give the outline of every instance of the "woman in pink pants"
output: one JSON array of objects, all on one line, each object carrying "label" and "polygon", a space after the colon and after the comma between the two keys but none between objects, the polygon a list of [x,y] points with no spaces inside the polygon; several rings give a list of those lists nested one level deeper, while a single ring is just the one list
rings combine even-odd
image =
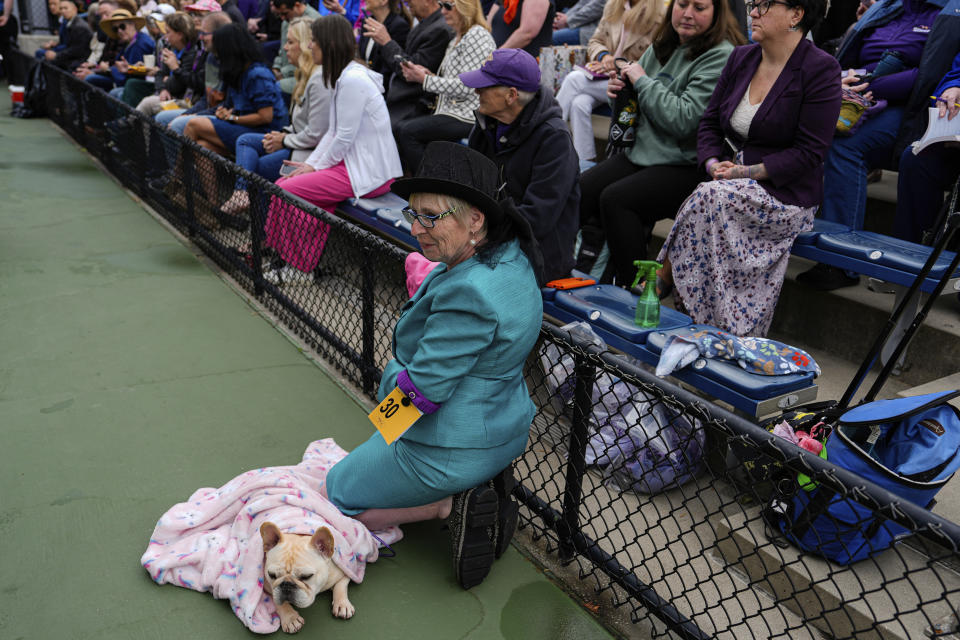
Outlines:
[{"label": "woman in pink pants", "polygon": [[[310,46],[315,62],[322,65],[324,84],[335,87],[331,104],[330,127],[305,163],[284,162],[294,171],[276,181],[283,189],[325,210],[332,211],[339,202],[351,197],[374,197],[387,192],[394,178],[403,174],[398,153],[392,134],[388,112],[383,96],[382,76],[354,61],[355,39],[349,24],[343,16],[331,15],[314,20]],[[266,244],[277,251],[286,264],[263,274],[266,280],[274,284],[310,284],[310,273],[317,267],[329,233],[329,226],[310,215],[275,198],[271,202],[265,228]]]}]

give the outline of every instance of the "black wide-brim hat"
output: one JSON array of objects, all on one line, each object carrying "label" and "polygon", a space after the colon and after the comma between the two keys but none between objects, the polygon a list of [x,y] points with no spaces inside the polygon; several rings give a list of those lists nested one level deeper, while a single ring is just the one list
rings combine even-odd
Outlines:
[{"label": "black wide-brim hat", "polygon": [[496,164],[485,156],[461,144],[445,141],[435,141],[428,145],[415,177],[399,179],[392,183],[391,191],[408,200],[413,193],[439,194],[456,197],[471,203],[487,216],[500,218],[504,215],[499,203],[502,186]]}]

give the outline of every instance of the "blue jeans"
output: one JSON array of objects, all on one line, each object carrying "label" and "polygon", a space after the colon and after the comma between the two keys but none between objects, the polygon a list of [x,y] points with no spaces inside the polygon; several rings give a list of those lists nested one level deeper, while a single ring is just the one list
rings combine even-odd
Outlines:
[{"label": "blue jeans", "polygon": [[113,76],[103,75],[94,73],[89,75],[85,79],[86,82],[92,85],[107,91],[111,90],[114,86]]},{"label": "blue jeans", "polygon": [[[272,182],[278,179],[283,160],[288,160],[291,153],[289,149],[283,149],[267,154],[264,149],[262,143],[265,135],[261,133],[249,133],[240,135],[237,140],[235,150],[236,163],[251,172],[255,173]],[[242,179],[238,179],[236,189],[243,189],[247,186]]]},{"label": "blue jeans", "polygon": [[190,119],[197,117],[204,117],[213,118],[213,116],[203,115],[181,115],[174,118],[168,125],[170,129],[181,135],[183,135],[186,126]]},{"label": "blue jeans", "polygon": [[573,29],[569,28],[565,28],[553,31],[553,45],[561,45],[565,44],[572,45],[580,45],[580,29],[578,28]]},{"label": "blue jeans", "polygon": [[888,107],[877,114],[871,115],[853,135],[848,137],[835,137],[826,157],[824,165],[824,197],[820,215],[822,219],[843,224],[855,229],[863,229],[867,186],[867,175],[870,169],[889,166],[894,142],[901,123],[903,107]]},{"label": "blue jeans", "polygon": [[162,126],[169,126],[173,120],[184,113],[187,109],[173,109],[161,111],[154,116],[154,120]]}]

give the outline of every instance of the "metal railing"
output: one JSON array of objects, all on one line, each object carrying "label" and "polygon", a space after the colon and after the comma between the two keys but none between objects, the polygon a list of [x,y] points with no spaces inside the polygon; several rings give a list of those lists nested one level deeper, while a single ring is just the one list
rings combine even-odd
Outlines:
[{"label": "metal railing", "polygon": [[[527,362],[527,381],[538,408],[525,454],[515,463],[522,525],[546,552],[577,566],[581,578],[615,606],[628,608],[636,633],[687,638],[804,637],[915,638],[940,626],[947,628],[960,600],[960,527],[830,463],[586,340],[545,322],[536,349]],[[382,368],[391,356],[392,325],[406,299],[403,264],[406,252],[378,236],[311,205],[164,128],[89,85],[46,64],[48,116],[177,229],[185,233],[218,265],[373,400]],[[851,525],[858,530],[901,527],[898,543],[850,566],[840,566],[786,544],[770,525],[770,509],[791,500],[804,476],[842,500],[865,506],[869,516]],[[220,209],[238,186],[248,193],[249,208],[229,216]],[[832,528],[850,526],[829,511],[812,526],[827,539]],[[273,267],[294,262],[298,266],[280,283]]]}]

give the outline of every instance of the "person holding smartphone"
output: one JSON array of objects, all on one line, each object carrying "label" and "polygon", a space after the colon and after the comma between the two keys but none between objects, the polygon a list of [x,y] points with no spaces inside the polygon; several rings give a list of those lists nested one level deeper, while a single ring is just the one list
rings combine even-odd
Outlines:
[{"label": "person holding smartphone", "polygon": [[635,142],[623,153],[612,155],[581,175],[580,221],[582,240],[578,266],[588,271],[605,240],[610,250],[610,261],[604,282],[614,278],[619,286],[628,287],[637,273],[632,261],[647,259],[647,246],[652,228],[658,219],[671,218],[705,175],[697,166],[697,128],[726,62],[735,46],[745,42],[726,0],[673,0],[650,48],[634,63],[626,63],[604,86],[613,98],[629,88],[636,90],[638,107]]},{"label": "person holding smartphone", "polygon": [[[332,91],[329,127],[317,146],[304,162],[283,161],[295,168],[290,174],[277,180],[277,186],[323,209],[333,211],[338,203],[349,197],[374,197],[387,193],[394,178],[402,174],[396,146],[390,132],[389,117],[384,99],[381,76],[354,60],[356,44],[351,24],[339,16],[325,16],[313,22],[311,49],[315,64],[322,65],[323,84]],[[275,197],[270,204],[265,227],[265,245],[275,249],[285,263],[264,274],[264,279],[275,285],[309,285],[312,281],[311,273],[318,267],[329,232],[329,225]]]},{"label": "person holding smartphone", "polygon": [[389,87],[393,68],[388,62],[383,44],[389,41],[396,41],[400,47],[404,47],[412,25],[412,18],[402,0],[366,0],[366,16],[361,17],[361,28],[358,49],[359,55],[369,67],[383,76],[384,87]]},{"label": "person holding smartphone", "polygon": [[[284,128],[263,133],[245,133],[237,139],[235,151],[236,162],[242,167],[271,181],[295,171],[295,165],[282,163],[286,160],[305,161],[329,127],[329,109],[333,90],[324,84],[321,68],[314,60],[310,50],[312,18],[302,17],[293,20],[289,27],[284,48],[287,58],[296,68],[295,77],[296,81],[291,100],[291,123]],[[246,209],[250,203],[244,180],[238,180],[236,190],[221,208],[225,214],[234,215]]]},{"label": "person holding smartphone", "polygon": [[458,77],[461,73],[478,69],[497,47],[483,14],[479,0],[439,0],[439,4],[444,19],[456,34],[449,44],[444,57],[436,74],[420,64],[410,62],[402,64],[401,71],[406,82],[421,84],[425,93],[437,94],[438,100],[432,114],[407,119],[393,125],[393,133],[398,145],[404,169],[409,174],[417,170],[425,148],[430,142],[439,140],[458,141],[469,135],[474,123],[474,112],[479,106],[478,96],[472,89],[464,85]]},{"label": "person holding smartphone", "polygon": [[596,156],[595,142],[591,117],[593,109],[607,101],[606,79],[615,71],[614,60],[621,57],[631,61],[638,60],[650,44],[663,19],[664,5],[660,0],[637,0],[632,4],[618,0],[613,0],[606,4],[602,18],[587,47],[588,61],[585,68],[576,68],[565,77],[556,98],[561,107],[563,119],[569,123],[578,157],[581,163],[594,160]]}]

